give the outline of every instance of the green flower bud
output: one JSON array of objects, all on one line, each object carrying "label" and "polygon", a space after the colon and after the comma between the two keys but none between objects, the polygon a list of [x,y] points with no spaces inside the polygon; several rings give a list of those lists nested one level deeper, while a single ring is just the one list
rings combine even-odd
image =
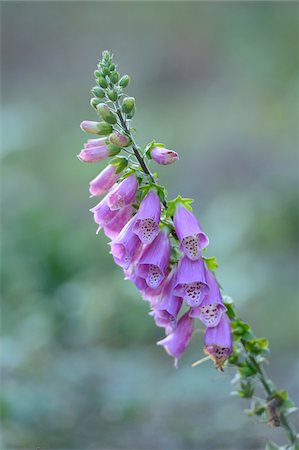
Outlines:
[{"label": "green flower bud", "polygon": [[116,116],[105,103],[101,103],[97,105],[97,110],[101,118],[106,122],[110,124],[114,124],[117,123],[117,118]]},{"label": "green flower bud", "polygon": [[126,168],[128,164],[128,159],[125,157],[123,156],[119,156],[115,158],[109,163],[117,167],[116,172],[116,173],[120,173],[121,172]]},{"label": "green flower bud", "polygon": [[134,116],[136,110],[135,109],[134,107],[131,112],[127,114],[127,118],[130,119]]},{"label": "green flower bud", "polygon": [[111,76],[109,77],[112,83],[115,84],[117,83],[119,79],[119,75],[118,72],[113,72],[109,75]]},{"label": "green flower bud", "polygon": [[120,148],[115,146],[111,144],[108,144],[107,147],[107,151],[108,149],[109,156],[114,156],[118,154],[121,150]]},{"label": "green flower bud", "polygon": [[96,86],[97,87],[94,87],[91,91],[95,96],[99,98],[103,98],[105,97],[105,93],[100,87]]},{"label": "green flower bud", "polygon": [[95,78],[99,78],[101,75],[100,71],[99,70],[95,70],[94,73]]},{"label": "green flower bud", "polygon": [[115,70],[115,64],[111,64],[109,67],[109,69],[111,72]]},{"label": "green flower bud", "polygon": [[125,147],[129,145],[130,144],[130,140],[129,137],[117,131],[114,131],[111,135],[110,133],[109,139],[112,144],[118,147]]},{"label": "green flower bud", "polygon": [[114,90],[109,90],[107,93],[108,98],[112,101],[116,101],[118,99],[118,95],[116,91]]},{"label": "green flower bud", "polygon": [[98,98],[95,97],[90,100],[90,105],[94,108],[96,109],[98,104],[99,104],[101,100]]},{"label": "green flower bud", "polygon": [[108,84],[105,78],[101,76],[97,79],[97,83],[100,84],[98,85],[105,89],[108,87]]},{"label": "green flower bud", "polygon": [[120,80],[119,83],[120,86],[124,88],[127,87],[130,81],[130,76],[128,75],[123,75]]},{"label": "green flower bud", "polygon": [[127,97],[123,100],[122,107],[122,112],[126,113],[124,114],[129,114],[135,107],[135,98],[131,97]]},{"label": "green flower bud", "polygon": [[110,71],[107,67],[103,67],[102,72],[103,74],[109,76],[110,75]]},{"label": "green flower bud", "polygon": [[97,134],[104,136],[108,135],[113,131],[113,127],[109,124],[105,122],[102,122],[97,125]]}]

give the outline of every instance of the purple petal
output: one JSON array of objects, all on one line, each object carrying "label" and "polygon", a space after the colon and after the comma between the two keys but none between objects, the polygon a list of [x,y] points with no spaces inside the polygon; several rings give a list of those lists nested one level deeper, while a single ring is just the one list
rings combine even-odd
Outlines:
[{"label": "purple petal", "polygon": [[196,307],[200,305],[204,297],[208,293],[209,288],[206,282],[204,265],[202,258],[197,261],[192,261],[185,256],[181,258],[178,267],[175,287],[174,290],[174,294],[184,299],[188,305],[192,307]]},{"label": "purple petal", "polygon": [[134,174],[132,174],[114,187],[112,191],[108,195],[107,203],[110,209],[114,210],[122,208],[127,205],[131,204],[133,201],[138,187],[138,183],[136,178]]},{"label": "purple petal", "polygon": [[205,344],[204,351],[213,359],[216,368],[222,369],[224,362],[232,352],[232,341],[231,326],[230,321],[226,314],[223,314],[219,323],[217,327],[208,327],[205,332],[204,343]]},{"label": "purple petal", "polygon": [[155,238],[159,232],[159,226],[161,210],[161,205],[160,200],[158,196],[154,191],[150,191],[145,197],[141,203],[137,216],[136,223],[134,227],[134,231],[139,237],[141,241],[145,244],[150,244]]},{"label": "purple petal", "polygon": [[130,220],[123,228],[118,236],[115,240],[111,242],[111,252],[113,257],[116,264],[124,268],[124,269],[128,269],[142,244],[138,237],[133,233],[133,227],[137,216],[133,216]]},{"label": "purple petal", "polygon": [[203,248],[207,246],[209,242],[207,235],[202,231],[199,223],[196,218],[194,214],[186,209],[183,205],[179,205],[176,210],[174,217],[174,226],[178,237],[181,243],[181,249],[189,259],[194,260],[199,259]]},{"label": "purple petal", "polygon": [[178,359],[180,358],[182,354],[185,350],[189,343],[191,339],[193,331],[193,319],[189,316],[189,312],[186,312],[179,320],[176,327],[172,333],[171,333],[165,338],[157,343],[158,345],[162,345],[170,356],[173,356],[175,359],[175,366],[177,366]]}]

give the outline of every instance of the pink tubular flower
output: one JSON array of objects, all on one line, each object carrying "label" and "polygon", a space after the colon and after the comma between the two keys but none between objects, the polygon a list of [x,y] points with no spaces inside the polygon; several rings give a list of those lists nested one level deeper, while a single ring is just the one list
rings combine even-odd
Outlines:
[{"label": "pink tubular flower", "polygon": [[167,230],[162,230],[151,244],[145,248],[137,264],[136,269],[136,274],[140,277],[144,278],[146,282],[149,287],[155,289],[159,287],[162,282],[165,278],[166,274],[166,270],[169,262],[170,252],[170,243]]},{"label": "pink tubular flower", "polygon": [[173,163],[179,159],[179,158],[178,154],[174,151],[173,150],[169,150],[163,147],[156,146],[151,149],[150,154],[153,160],[159,164],[162,165],[168,165]]},{"label": "pink tubular flower", "polygon": [[232,351],[232,341],[231,326],[230,321],[226,314],[223,314],[219,323],[217,327],[208,327],[206,330],[204,340],[204,352],[211,357],[214,362],[216,368],[223,371],[223,365],[226,359],[231,355]]},{"label": "pink tubular flower", "polygon": [[98,132],[98,128],[99,122],[91,121],[86,121],[88,120],[84,121],[80,124],[80,127],[84,132],[92,134],[97,134]]},{"label": "pink tubular flower", "polygon": [[144,244],[150,244],[155,238],[159,232],[159,226],[161,211],[161,205],[160,200],[158,196],[155,191],[150,191],[145,197],[141,203],[133,230],[139,238]]},{"label": "pink tubular flower", "polygon": [[107,224],[103,226],[103,230],[105,235],[111,239],[113,240],[117,238],[120,232],[127,223],[131,218],[133,214],[133,209],[131,205],[128,205],[120,210],[112,211],[116,213],[116,214],[111,221]]},{"label": "pink tubular flower", "polygon": [[204,297],[208,292],[209,288],[206,282],[204,264],[202,258],[197,261],[192,261],[185,256],[181,258],[179,263],[177,272],[176,283],[174,289],[174,294],[184,299],[188,305],[192,307],[196,307],[200,305]]},{"label": "pink tubular flower", "polygon": [[174,227],[181,244],[180,247],[187,257],[192,260],[196,260],[199,259],[203,248],[204,248],[209,244],[209,240],[206,234],[202,231],[200,226],[196,218],[193,213],[187,210],[183,205],[179,205],[176,209],[174,216]]},{"label": "pink tubular flower", "polygon": [[205,272],[206,277],[206,281],[209,287],[209,291],[203,299],[199,307],[192,309],[190,313],[190,317],[197,317],[208,327],[214,327],[218,325],[224,312],[226,311],[226,308],[222,302],[222,299],[218,283],[213,273],[206,269]]},{"label": "pink tubular flower", "polygon": [[106,192],[114,185],[118,178],[118,174],[116,173],[117,167],[113,165],[108,165],[100,174],[89,183],[89,192],[91,193],[91,197],[95,196],[99,196]]},{"label": "pink tubular flower", "polygon": [[94,214],[94,220],[99,226],[97,233],[99,232],[101,228],[105,226],[115,218],[119,212],[120,211],[112,211],[109,207],[107,203],[107,196],[106,196],[95,206],[89,210]]},{"label": "pink tubular flower", "polygon": [[175,366],[176,368],[179,359],[187,347],[191,339],[193,331],[193,318],[190,317],[189,312],[186,312],[180,319],[177,324],[176,328],[165,338],[157,343],[157,345],[162,345],[165,349],[169,355],[175,358]]},{"label": "pink tubular flower", "polygon": [[100,138],[98,139],[92,139],[87,142],[88,143],[84,145],[84,149],[80,151],[81,152],[77,155],[80,160],[84,162],[89,162],[87,163],[99,161],[106,159],[109,156],[111,156],[111,153],[109,152],[105,143],[106,138]]},{"label": "pink tubular flower", "polygon": [[110,243],[111,247],[111,253],[113,257],[116,264],[124,268],[124,269],[128,269],[142,244],[140,240],[133,231],[134,224],[136,219],[134,215],[124,227],[121,231],[116,239]]},{"label": "pink tubular flower", "polygon": [[138,183],[136,178],[134,174],[133,174],[128,177],[124,179],[121,183],[117,184],[108,195],[107,203],[111,210],[117,210],[132,203],[134,199],[136,192],[138,188]]}]

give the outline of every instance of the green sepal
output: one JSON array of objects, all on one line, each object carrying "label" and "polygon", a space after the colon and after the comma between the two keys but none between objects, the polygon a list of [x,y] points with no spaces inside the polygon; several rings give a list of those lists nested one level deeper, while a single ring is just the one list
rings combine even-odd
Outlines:
[{"label": "green sepal", "polygon": [[183,198],[180,196],[178,196],[174,199],[169,201],[168,203],[168,207],[166,213],[166,217],[168,218],[173,217],[174,214],[176,210],[177,205],[181,204],[187,209],[192,212],[192,208],[190,204],[193,202],[193,199],[189,198]]},{"label": "green sepal", "polygon": [[247,382],[241,382],[240,384],[240,388],[236,391],[238,396],[242,398],[252,398],[252,397],[254,393],[254,389],[252,385],[249,381],[245,381]]},{"label": "green sepal", "polygon": [[250,326],[244,322],[239,319],[237,319],[231,323],[232,327],[232,332],[234,340],[237,340],[241,338],[245,341],[253,339],[254,337],[251,330]]},{"label": "green sepal", "polygon": [[224,296],[223,297],[223,302],[227,309],[226,314],[228,315],[229,319],[233,320],[237,317],[236,316],[234,308],[234,304],[232,298],[226,295]]},{"label": "green sepal", "polygon": [[128,163],[128,159],[124,156],[117,156],[117,157],[112,160],[111,160],[110,164],[111,164],[117,167],[116,172],[116,173],[120,173],[121,172],[127,167]]},{"label": "green sepal", "polygon": [[121,150],[122,149],[110,143],[107,145],[107,149],[109,153],[109,156],[114,156],[120,153]]},{"label": "green sepal", "polygon": [[123,75],[119,81],[119,85],[123,88],[127,87],[130,82],[130,76],[128,75]]},{"label": "green sepal", "polygon": [[214,269],[218,268],[219,266],[217,262],[216,257],[208,257],[202,256],[202,259],[204,259],[209,270],[213,271],[214,273]]},{"label": "green sepal", "polygon": [[244,346],[247,352],[256,355],[269,351],[269,343],[267,339],[265,338],[252,338],[254,339],[247,340],[244,342]]},{"label": "green sepal", "polygon": [[97,134],[103,136],[108,135],[113,131],[113,127],[109,124],[105,122],[100,122],[97,126],[98,131]]},{"label": "green sepal", "polygon": [[238,370],[241,376],[245,378],[250,377],[256,374],[257,373],[255,368],[250,364],[248,362],[244,362],[239,364],[238,365]]}]

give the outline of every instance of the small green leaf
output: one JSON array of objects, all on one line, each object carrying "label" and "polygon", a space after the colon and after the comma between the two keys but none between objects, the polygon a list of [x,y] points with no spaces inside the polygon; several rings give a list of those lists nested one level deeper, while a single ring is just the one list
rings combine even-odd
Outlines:
[{"label": "small green leaf", "polygon": [[179,204],[181,204],[187,209],[192,212],[192,208],[190,204],[193,202],[193,199],[189,198],[183,198],[180,196],[179,196],[174,199],[169,201],[168,204],[168,208],[166,212],[166,217],[168,218],[173,216],[176,210],[176,206]]},{"label": "small green leaf", "polygon": [[214,271],[214,269],[218,268],[219,266],[217,262],[216,257],[207,257],[203,256],[202,258],[204,259],[209,270]]}]

